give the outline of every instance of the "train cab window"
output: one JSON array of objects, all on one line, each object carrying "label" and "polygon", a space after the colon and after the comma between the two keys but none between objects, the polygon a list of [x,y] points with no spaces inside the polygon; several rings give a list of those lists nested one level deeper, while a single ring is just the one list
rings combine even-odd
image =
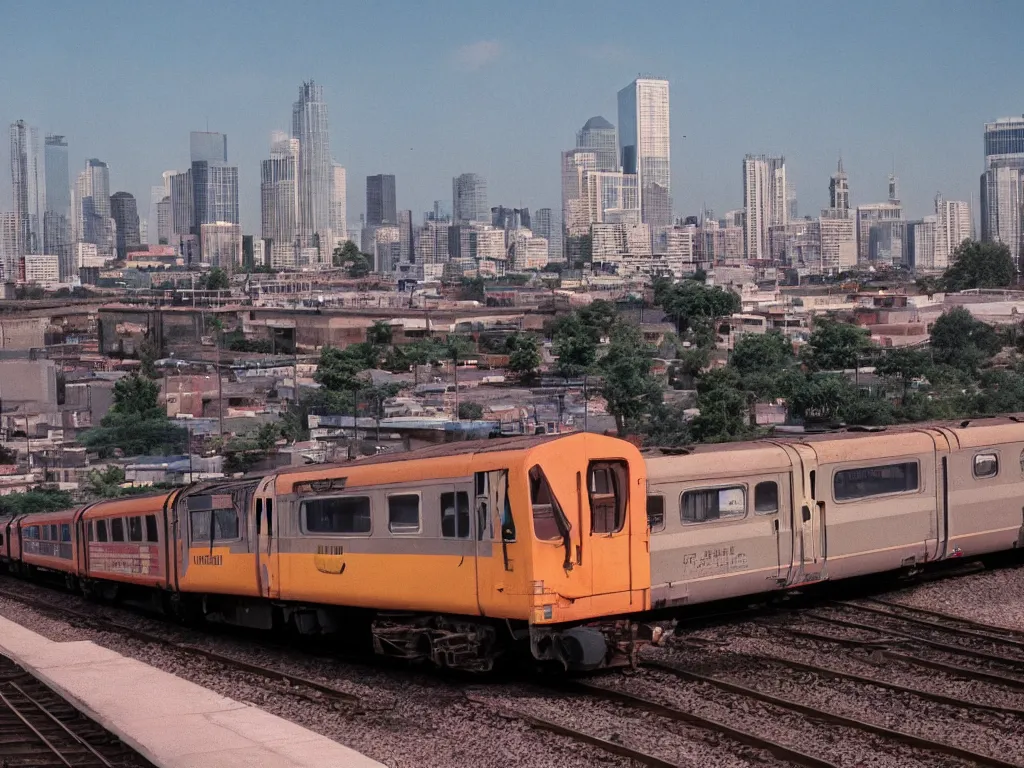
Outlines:
[{"label": "train cab window", "polygon": [[652,533],[664,530],[665,526],[665,497],[661,495],[647,495],[647,516],[649,528]]},{"label": "train cab window", "polygon": [[273,532],[273,499],[267,498],[265,504],[265,510],[266,532],[268,536],[272,536]]},{"label": "train cab window", "polygon": [[592,533],[615,533],[623,529],[626,517],[626,504],[628,489],[628,472],[624,462],[616,461],[591,462],[588,471],[588,481],[587,485],[592,517]]},{"label": "train cab window", "polygon": [[94,535],[94,521],[87,521],[86,527],[87,541],[91,542],[95,540]]},{"label": "train cab window", "polygon": [[973,473],[975,478],[987,478],[997,476],[999,467],[998,462],[998,455],[994,453],[983,453],[975,455],[973,463]]},{"label": "train cab window", "polygon": [[139,516],[133,516],[128,518],[128,540],[131,542],[141,542],[143,539],[143,533],[142,518]]},{"label": "train cab window", "polygon": [[535,465],[529,472],[529,480],[534,532],[537,539],[542,541],[563,540],[569,529],[569,524],[552,491],[549,483],[540,465]]},{"label": "train cab window", "polygon": [[111,541],[116,542],[121,542],[125,541],[124,530],[124,523],[122,518],[114,518],[110,520],[111,536]]},{"label": "train cab window", "polygon": [[60,542],[71,542],[71,537],[70,524],[61,524],[60,529]]},{"label": "train cab window", "polygon": [[156,515],[145,515],[146,541],[149,542],[158,542],[158,529]]},{"label": "train cab window", "polygon": [[681,522],[686,523],[698,523],[744,517],[746,513],[746,488],[742,486],[730,486],[728,487],[711,488],[683,492],[681,504]]},{"label": "train cab window", "polygon": [[779,511],[779,491],[777,483],[773,481],[764,481],[759,483],[755,486],[754,493],[754,510],[756,514],[773,514]]},{"label": "train cab window", "polygon": [[210,541],[211,525],[214,541],[239,539],[239,525],[236,510],[232,509],[194,510],[190,512],[191,537],[193,541]]},{"label": "train cab window", "polygon": [[302,515],[307,533],[369,534],[371,530],[370,498],[363,496],[349,496],[323,499],[316,499],[302,502]]},{"label": "train cab window", "polygon": [[849,501],[874,496],[913,492],[919,490],[918,466],[917,461],[857,468],[837,471],[834,476],[833,483],[835,501]]},{"label": "train cab window", "polygon": [[108,542],[108,537],[107,520],[95,520],[96,536],[96,541],[101,542]]},{"label": "train cab window", "polygon": [[420,529],[420,496],[416,494],[398,494],[388,496],[388,517],[389,531],[395,533],[418,533]]},{"label": "train cab window", "polygon": [[469,502],[468,493],[461,491],[456,493],[444,493],[440,494],[442,536],[446,538],[468,538],[470,525]]}]

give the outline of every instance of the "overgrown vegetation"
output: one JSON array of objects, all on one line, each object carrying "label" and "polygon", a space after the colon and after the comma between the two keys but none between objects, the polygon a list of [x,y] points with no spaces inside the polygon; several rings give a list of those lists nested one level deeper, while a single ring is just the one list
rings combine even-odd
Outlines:
[{"label": "overgrown vegetation", "polygon": [[187,441],[187,430],[171,422],[158,402],[158,385],[153,381],[141,375],[131,375],[118,381],[113,388],[113,405],[98,427],[87,430],[80,435],[79,442],[89,450],[98,452],[101,456],[154,454],[165,455],[182,450]]}]

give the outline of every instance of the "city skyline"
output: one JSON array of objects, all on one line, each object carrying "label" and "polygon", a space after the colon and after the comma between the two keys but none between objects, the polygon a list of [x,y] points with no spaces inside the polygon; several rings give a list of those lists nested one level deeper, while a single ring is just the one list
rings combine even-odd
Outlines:
[{"label": "city skyline", "polygon": [[[1024,111],[1024,89],[1012,79],[1014,46],[999,43],[1018,39],[1024,21],[1011,3],[992,2],[981,15],[966,4],[883,6],[891,25],[871,31],[835,24],[840,10],[796,5],[785,15],[739,4],[740,14],[716,6],[652,6],[665,23],[643,33],[609,32],[596,21],[581,20],[564,50],[556,47],[553,33],[571,8],[557,8],[530,42],[497,27],[478,9],[451,3],[443,14],[412,9],[390,22],[399,41],[444,17],[450,29],[434,47],[396,45],[379,74],[359,78],[327,44],[329,23],[310,26],[300,23],[316,4],[270,28],[260,26],[269,15],[211,8],[210,24],[229,24],[237,33],[228,44],[176,62],[183,69],[172,78],[144,59],[140,42],[124,46],[127,27],[184,34],[187,11],[148,10],[137,20],[106,7],[90,15],[70,3],[59,8],[68,23],[55,38],[18,19],[27,9],[13,8],[0,51],[7,93],[0,118],[7,125],[21,118],[41,131],[67,136],[70,168],[94,156],[110,165],[111,185],[145,202],[164,169],[187,167],[183,134],[207,128],[230,136],[232,164],[237,166],[243,231],[259,232],[260,169],[271,130],[288,127],[297,85],[314,78],[332,112],[330,154],[347,171],[350,223],[362,213],[361,180],[382,170],[396,175],[400,207],[420,214],[445,195],[451,178],[468,168],[487,179],[489,199],[500,205],[560,208],[559,155],[590,116],[602,115],[617,124],[616,93],[646,69],[669,80],[672,90],[672,193],[675,215],[694,214],[705,204],[719,215],[743,204],[735,167],[746,153],[786,155],[788,178],[798,190],[800,211],[811,215],[828,204],[828,177],[840,152],[850,178],[851,206],[885,200],[885,180],[894,156],[909,218],[929,214],[936,191],[951,199],[976,200],[983,155],[978,129],[986,122]],[[60,40],[71,30],[93,32],[100,52],[92,78],[116,71],[118,88],[85,89]],[[510,64],[525,68],[519,81],[548,80],[543,89],[517,84],[489,93],[479,88]],[[272,66],[261,61],[251,41],[270,35],[297,45]],[[851,76],[843,85],[811,64],[826,41]],[[325,20],[382,20],[384,10],[317,8]],[[753,36],[787,33],[787,45],[754,55],[741,49]],[[703,30],[683,47],[670,41],[677,21]],[[750,102],[740,97],[749,86],[742,77],[767,71]],[[139,56],[137,74],[126,84],[118,60]],[[937,95],[957,93],[957,109],[936,112]],[[922,65],[925,50],[944,53],[939,71]],[[921,26],[913,40],[897,33],[900,21]],[[4,178],[0,208],[11,210],[10,181]],[[401,86],[381,84],[413,64]],[[887,86],[868,85],[881,70],[888,73]],[[598,20],[613,7],[599,3],[591,6]],[[984,39],[984,57],[971,35],[973,29]],[[527,2],[524,17],[542,9]],[[463,86],[450,92],[453,75]]]}]

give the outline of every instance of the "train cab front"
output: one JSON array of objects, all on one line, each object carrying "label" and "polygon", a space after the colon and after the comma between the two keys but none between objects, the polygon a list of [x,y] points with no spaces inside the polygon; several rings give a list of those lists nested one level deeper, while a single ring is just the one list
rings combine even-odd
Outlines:
[{"label": "train cab front", "polygon": [[634,660],[637,627],[627,617],[650,609],[649,533],[646,516],[646,481],[644,463],[638,450],[628,442],[595,434],[579,434],[540,445],[529,454],[525,470],[526,492],[531,523],[530,638],[532,656],[537,659],[557,661],[570,670],[588,670]]}]

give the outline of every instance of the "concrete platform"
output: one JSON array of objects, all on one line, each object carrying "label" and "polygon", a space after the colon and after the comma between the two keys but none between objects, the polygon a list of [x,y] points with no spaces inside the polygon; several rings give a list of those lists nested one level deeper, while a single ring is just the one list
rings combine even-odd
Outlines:
[{"label": "concrete platform", "polygon": [[382,768],[382,764],[336,742],[255,707],[225,697],[176,676],[87,641],[57,643],[0,616],[0,651],[70,700],[79,709],[160,768],[303,768],[308,767]]}]

